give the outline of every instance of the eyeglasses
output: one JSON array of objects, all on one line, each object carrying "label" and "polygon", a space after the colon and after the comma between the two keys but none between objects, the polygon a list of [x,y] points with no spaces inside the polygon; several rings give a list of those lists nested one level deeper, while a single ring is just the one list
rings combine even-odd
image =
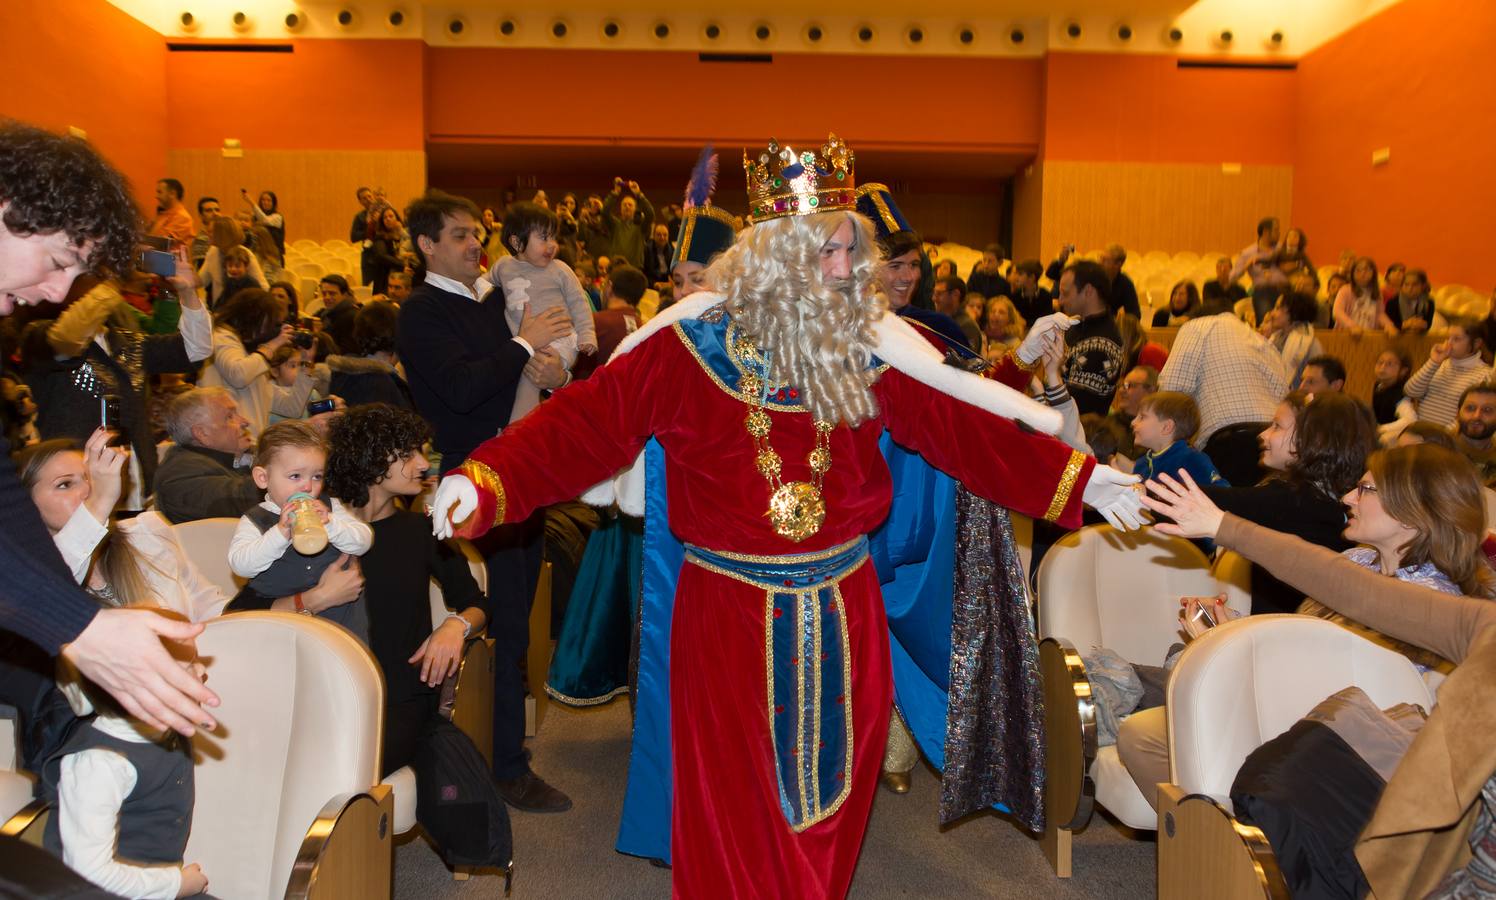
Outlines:
[{"label": "eyeglasses", "polygon": [[1375,484],[1370,482],[1360,482],[1355,487],[1358,502],[1361,501],[1366,493],[1377,494],[1378,490]]}]

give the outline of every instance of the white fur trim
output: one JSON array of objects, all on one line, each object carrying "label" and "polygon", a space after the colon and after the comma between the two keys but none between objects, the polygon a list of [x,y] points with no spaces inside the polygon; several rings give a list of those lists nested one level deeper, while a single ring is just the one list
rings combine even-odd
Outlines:
[{"label": "white fur trim", "polygon": [[910,325],[890,311],[873,327],[879,342],[875,349],[877,356],[907,376],[945,394],[994,414],[1019,421],[1048,435],[1060,434],[1064,424],[1062,414],[1000,383],[944,364],[940,353]]}]

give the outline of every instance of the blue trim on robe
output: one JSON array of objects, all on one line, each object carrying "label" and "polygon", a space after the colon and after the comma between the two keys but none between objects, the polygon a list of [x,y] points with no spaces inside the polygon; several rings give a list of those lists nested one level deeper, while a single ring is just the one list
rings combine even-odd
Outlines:
[{"label": "blue trim on robe", "polygon": [[621,853],[669,861],[673,779],[670,742],[669,671],[670,628],[676,584],[684,558],[684,549],[668,527],[667,490],[663,449],[653,437],[646,445],[646,495],[640,639],[633,737],[626,789],[616,849]]}]

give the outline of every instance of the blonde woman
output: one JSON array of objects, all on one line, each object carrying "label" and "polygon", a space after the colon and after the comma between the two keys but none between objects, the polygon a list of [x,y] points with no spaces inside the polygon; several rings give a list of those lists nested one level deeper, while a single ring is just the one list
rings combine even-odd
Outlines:
[{"label": "blonde woman", "polygon": [[1010,351],[1018,346],[1027,330],[1028,325],[1008,296],[996,296],[987,301],[983,322],[984,334],[987,339],[986,358],[995,363]]}]

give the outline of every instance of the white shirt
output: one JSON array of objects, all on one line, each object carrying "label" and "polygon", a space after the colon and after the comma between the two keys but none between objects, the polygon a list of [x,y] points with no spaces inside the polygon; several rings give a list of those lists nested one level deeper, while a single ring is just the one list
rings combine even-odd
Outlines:
[{"label": "white shirt", "polygon": [[[137,770],[120,754],[112,750],[96,748],[65,756],[61,760],[56,814],[65,865],[101,889],[121,896],[151,900],[174,900],[181,886],[181,866],[146,866],[118,861],[115,857],[119,813],[124,801],[136,787]],[[120,740],[144,744],[151,740],[122,719],[100,715],[89,726]]]},{"label": "white shirt", "polygon": [[[424,277],[424,282],[441,290],[469,297],[476,302],[482,302],[495,285],[487,279],[480,277],[477,281],[477,289],[454,279],[436,273],[428,270]],[[523,347],[529,356],[533,357],[535,350],[529,342],[517,335],[511,339]]]},{"label": "white shirt", "polygon": [[1202,446],[1216,430],[1234,424],[1270,422],[1286,391],[1289,375],[1285,370],[1283,360],[1271,343],[1233,315],[1226,313],[1193,319],[1180,328],[1159,379],[1159,389],[1186,393],[1194,398],[1200,410],[1200,427],[1193,441],[1196,446]]},{"label": "white shirt", "polygon": [[[252,578],[267,569],[291,548],[291,540],[278,525],[261,532],[249,516],[243,516],[230,542],[229,563],[234,572],[241,577]],[[352,555],[362,555],[372,546],[373,534],[370,526],[354,517],[336,498],[329,498],[330,516],[326,526],[329,542],[339,550]],[[259,506],[279,516],[282,509],[267,497]]]},{"label": "white shirt", "polygon": [[301,418],[316,382],[303,370],[291,387],[283,387],[273,380],[268,359],[260,353],[247,353],[241,339],[228,327],[219,327],[212,332],[213,348],[211,360],[203,369],[199,385],[225,387],[233,394],[241,414],[249,421],[252,434],[257,439],[268,425],[271,411],[285,418]]},{"label": "white shirt", "polygon": [[[159,512],[149,511],[133,518],[120,521],[117,527],[129,542],[141,565],[141,573],[157,604],[186,616],[191,622],[202,622],[220,615],[230,598],[204,576],[185,551],[171,526]],[[93,518],[86,505],[80,504],[64,527],[54,537],[54,542],[78,583],[84,584],[96,549],[107,533],[107,527]]]}]

